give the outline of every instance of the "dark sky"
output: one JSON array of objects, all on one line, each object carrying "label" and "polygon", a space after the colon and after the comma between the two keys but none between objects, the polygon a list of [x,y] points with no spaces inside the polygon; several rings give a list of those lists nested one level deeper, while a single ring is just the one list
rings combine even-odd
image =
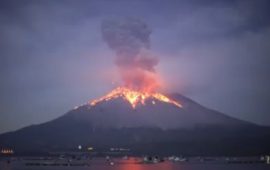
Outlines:
[{"label": "dark sky", "polygon": [[218,110],[232,116],[264,125],[270,125],[270,18],[270,1],[266,0],[149,0],[95,0],[43,0],[0,0],[0,133],[20,128],[27,125],[41,123],[55,118],[63,114],[75,106],[105,94],[120,83],[116,67],[113,61],[115,54],[102,39],[101,30],[101,24],[104,19],[115,17],[134,17],[144,20],[152,30],[151,39],[151,49],[158,57],[160,61],[157,70],[166,83],[165,90],[183,94],[207,107]]}]

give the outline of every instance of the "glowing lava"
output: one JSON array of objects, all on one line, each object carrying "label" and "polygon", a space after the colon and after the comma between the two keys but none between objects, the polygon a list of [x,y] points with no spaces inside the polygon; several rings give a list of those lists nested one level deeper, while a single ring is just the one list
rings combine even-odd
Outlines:
[{"label": "glowing lava", "polygon": [[[130,103],[133,108],[135,108],[137,104],[142,103],[140,104],[145,104],[145,100],[149,98],[155,99],[166,103],[170,103],[178,107],[182,107],[183,106],[179,103],[175,101],[160,93],[156,93],[142,92],[138,91],[123,87],[118,87],[106,95],[98,99],[94,100],[91,102],[89,103],[93,106],[102,101],[107,101],[118,97],[122,97]],[[152,104],[155,104],[154,100],[153,102],[152,100]]]}]

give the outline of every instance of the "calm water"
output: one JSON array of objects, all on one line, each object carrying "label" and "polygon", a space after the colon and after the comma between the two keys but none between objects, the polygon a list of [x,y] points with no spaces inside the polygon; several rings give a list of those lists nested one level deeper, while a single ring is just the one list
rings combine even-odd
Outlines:
[{"label": "calm water", "polygon": [[72,167],[64,166],[27,166],[24,164],[30,161],[12,161],[12,163],[8,164],[2,161],[0,164],[0,170],[86,170],[90,169],[97,170],[270,170],[270,165],[264,164],[237,164],[215,163],[183,163],[166,161],[161,163],[153,164],[146,164],[140,163],[136,158],[130,158],[129,160],[113,159],[114,165],[110,165],[110,163],[104,159],[96,159],[89,161],[89,166],[70,166]]}]

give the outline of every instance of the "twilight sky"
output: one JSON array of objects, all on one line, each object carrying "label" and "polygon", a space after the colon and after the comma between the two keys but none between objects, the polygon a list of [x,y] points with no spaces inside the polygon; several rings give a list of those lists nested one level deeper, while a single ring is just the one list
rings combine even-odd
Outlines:
[{"label": "twilight sky", "polygon": [[270,18],[270,1],[266,0],[149,0],[55,0],[0,0],[0,133],[20,128],[27,125],[41,123],[58,117],[74,107],[104,94],[120,84],[119,76],[114,61],[115,54],[102,39],[101,28],[101,22],[109,18],[126,17],[135,17],[144,21],[152,30],[150,37],[152,51],[160,60],[156,70],[162,77],[165,83],[164,91],[181,93],[207,107],[221,111],[231,116],[264,125],[270,125]]}]

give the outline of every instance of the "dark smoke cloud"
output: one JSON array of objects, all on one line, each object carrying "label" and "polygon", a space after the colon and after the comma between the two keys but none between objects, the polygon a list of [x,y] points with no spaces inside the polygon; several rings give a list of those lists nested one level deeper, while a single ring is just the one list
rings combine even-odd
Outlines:
[{"label": "dark smoke cloud", "polygon": [[[134,18],[126,18],[119,20],[109,20],[103,21],[101,27],[102,35],[108,46],[116,52],[116,64],[119,68],[121,75],[125,85],[134,88],[138,88],[142,89],[149,84],[149,78],[152,81],[156,81],[154,76],[155,72],[155,67],[158,63],[158,59],[152,55],[149,51],[150,47],[150,38],[151,30],[145,23],[138,19]],[[156,82],[153,84],[157,84]]]}]

